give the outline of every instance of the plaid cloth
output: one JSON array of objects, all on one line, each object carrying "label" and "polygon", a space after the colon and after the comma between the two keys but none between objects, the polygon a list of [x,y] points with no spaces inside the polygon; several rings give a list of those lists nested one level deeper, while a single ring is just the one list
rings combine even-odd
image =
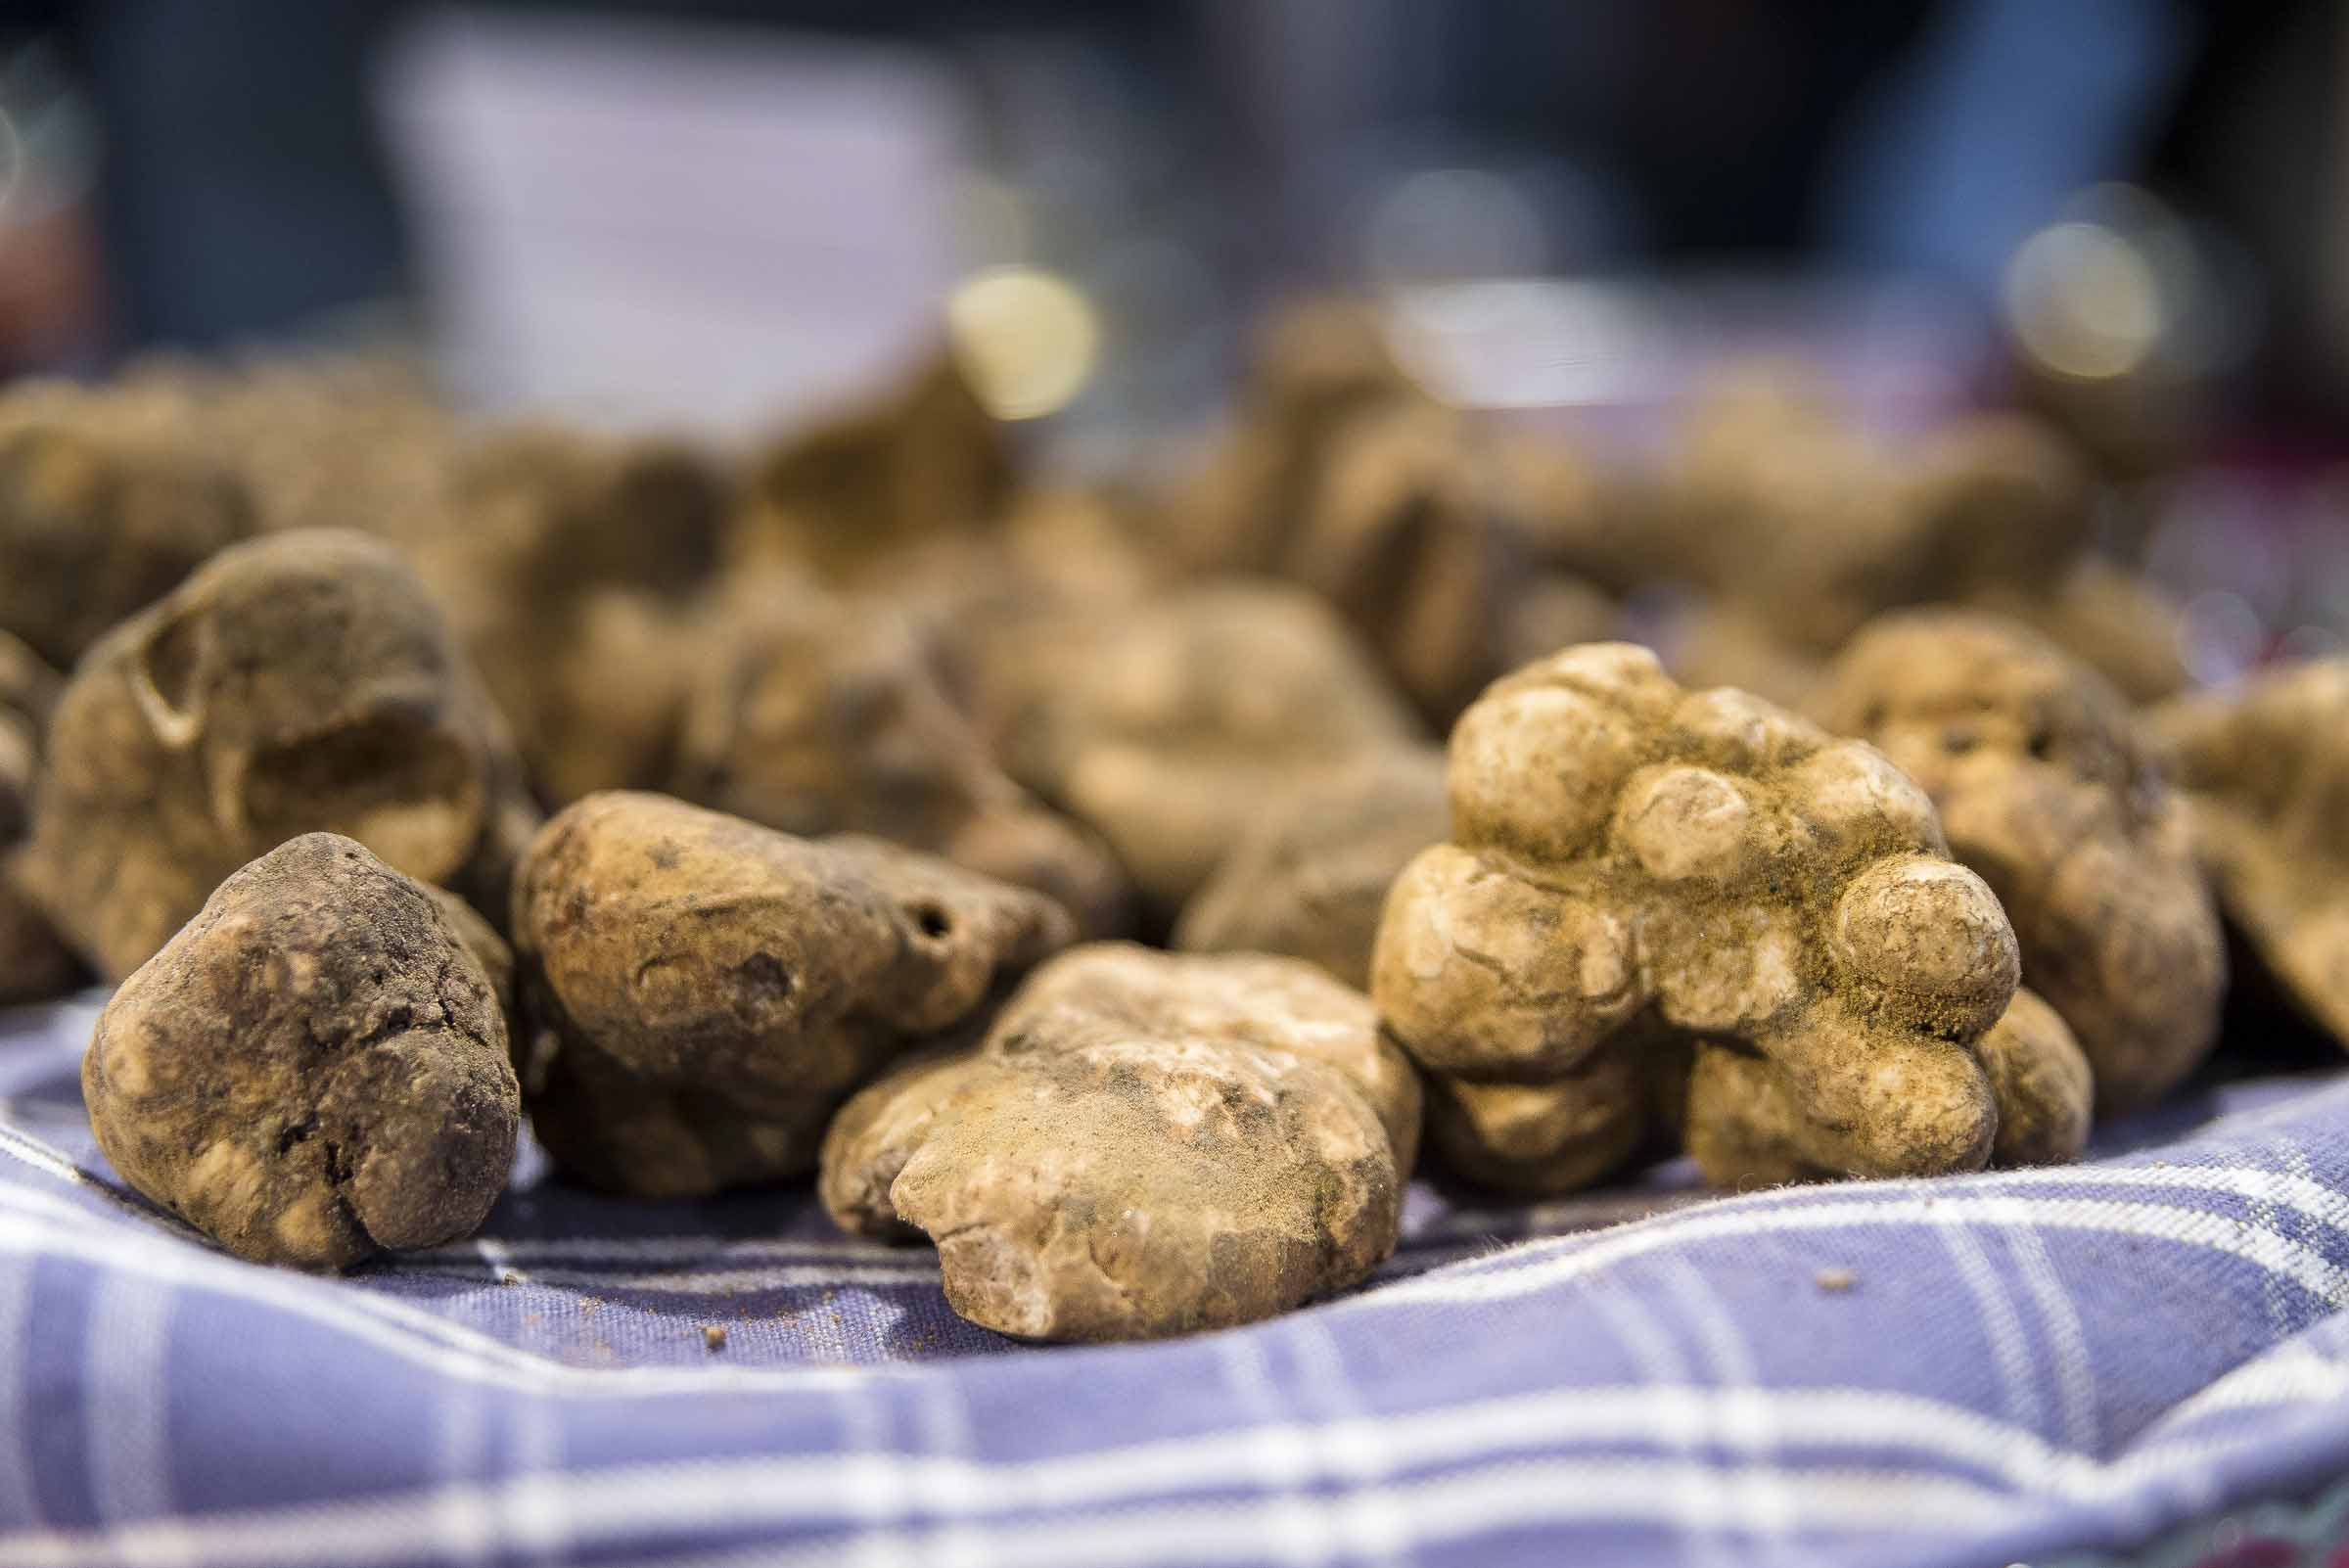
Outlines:
[{"label": "plaid cloth", "polygon": [[94,1002],[0,1019],[0,1565],[652,1564],[718,1568],[760,1565],[1469,1564],[1969,1565],[2084,1560],[2320,1564],[2349,1508],[2329,1488],[2349,1464],[2349,1081],[2328,1076],[2209,1093],[2109,1138],[2097,1163],[2068,1170],[1702,1197],[1671,1167],[1632,1189],[1540,1208],[1479,1209],[1415,1189],[1404,1249],[1369,1289],[1267,1324],[1175,1343],[1104,1349],[1022,1348],[950,1315],[928,1254],[842,1239],[804,1191],[679,1206],[614,1202],[550,1182],[533,1153],[482,1238],[328,1280],[243,1265],[207,1248],[117,1185],[88,1139],[75,1076]]}]

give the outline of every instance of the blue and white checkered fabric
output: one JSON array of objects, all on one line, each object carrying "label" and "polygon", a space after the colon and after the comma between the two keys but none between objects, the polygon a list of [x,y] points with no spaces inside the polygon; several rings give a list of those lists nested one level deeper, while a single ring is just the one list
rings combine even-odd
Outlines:
[{"label": "blue and white checkered fabric", "polygon": [[2349,1079],[2289,1082],[2184,1106],[2096,1164],[2069,1170],[1699,1197],[1669,1170],[1637,1189],[1532,1210],[1481,1212],[1415,1191],[1405,1250],[1368,1290],[1265,1325],[1177,1343],[1093,1350],[1021,1348],[951,1317],[927,1253],[841,1239],[802,1191],[672,1207],[603,1200],[546,1180],[533,1157],[482,1238],[331,1281],[235,1263],[161,1220],[113,1181],[83,1127],[75,1072],[92,1006],[0,1018],[0,1565],[654,1564],[720,1568],[760,1565],[1463,1564],[1974,1565],[2156,1551],[2182,1528],[2265,1499],[2317,1496],[2349,1462]]}]

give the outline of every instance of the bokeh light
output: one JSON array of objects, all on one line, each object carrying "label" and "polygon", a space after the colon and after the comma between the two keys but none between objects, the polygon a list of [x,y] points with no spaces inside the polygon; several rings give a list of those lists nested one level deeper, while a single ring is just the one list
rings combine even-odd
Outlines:
[{"label": "bokeh light", "polygon": [[2099,380],[2127,375],[2142,366],[2154,352],[2168,324],[2160,280],[2151,257],[2126,234],[2102,223],[2069,218],[2039,231],[2018,250],[2005,275],[2004,303],[2009,328],[2022,350],[2049,372],[2077,379]]},{"label": "bokeh light", "polygon": [[982,401],[1000,420],[1026,420],[1055,413],[1073,400],[1092,376],[1099,352],[1100,333],[1097,313],[1086,297],[1064,278],[1039,268],[1014,265],[989,268],[960,283],[947,302],[947,320],[954,346]]}]

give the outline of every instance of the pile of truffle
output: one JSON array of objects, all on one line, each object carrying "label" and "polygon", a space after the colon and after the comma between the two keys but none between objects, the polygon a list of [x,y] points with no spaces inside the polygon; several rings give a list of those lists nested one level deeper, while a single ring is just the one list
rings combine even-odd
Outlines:
[{"label": "pile of truffle", "polygon": [[[2156,1099],[2213,1050],[2225,975],[2222,911],[2250,960],[2349,1039],[2349,665],[2309,665],[2228,694],[2185,693],[2168,608],[2088,545],[2114,487],[2047,428],[1998,416],[1893,448],[1786,378],[1732,381],[1689,410],[1679,441],[1637,470],[1476,420],[1419,391],[1364,314],[1317,306],[1267,333],[1230,435],[1174,474],[1078,489],[1035,481],[946,357],[867,406],[741,457],[681,442],[471,426],[380,363],[146,368],[106,387],[20,386],[0,408],[0,1001],[115,983],[82,1069],[92,1128],[123,1179],[243,1258],[326,1269],[468,1234],[507,1182],[524,1115],[563,1176],[612,1192],[676,1198],[814,1176],[842,1226],[936,1244],[953,1309],[1003,1332],[1053,1340],[1160,1336],[1258,1318],[1359,1282],[1391,1251],[1422,1136],[1451,1178],[1510,1193],[1558,1194],[1681,1150],[1717,1185],[1958,1172],[2076,1156],[2093,1115]],[[1658,656],[1623,639],[1624,604],[1664,580],[1695,597]]]}]

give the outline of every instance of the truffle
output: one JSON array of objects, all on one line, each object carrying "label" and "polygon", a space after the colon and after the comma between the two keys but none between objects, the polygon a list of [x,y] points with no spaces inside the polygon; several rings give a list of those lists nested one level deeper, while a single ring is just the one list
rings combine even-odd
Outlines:
[{"label": "truffle", "polygon": [[344,1268],[381,1250],[435,1246],[472,1233],[495,1202],[511,1168],[521,1113],[506,1030],[490,982],[431,892],[339,834],[309,833],[283,844],[221,882],[195,918],[120,986],[102,1012],[82,1066],[83,1094],[101,1150],[126,1181],[245,1259],[318,1268]]},{"label": "truffle", "polygon": [[812,1167],[825,1123],[840,1101],[897,1055],[977,1022],[998,986],[1072,940],[1070,917],[1053,901],[913,852],[861,838],[810,842],[657,795],[612,792],[589,796],[547,822],[515,880],[514,935],[530,1033],[523,1054],[525,1087],[538,1136],[565,1172],[604,1189],[658,1196],[691,1195],[790,1176]]},{"label": "truffle", "polygon": [[2222,931],[2194,859],[2187,814],[2140,742],[2126,699],[2096,672],[2028,628],[1977,611],[1911,611],[1878,618],[1840,653],[1812,711],[1828,728],[1874,744],[1933,800],[1954,856],[1987,880],[2006,911],[2020,944],[2023,981],[2061,1015],[2094,1067],[2099,1106],[2109,1112],[2149,1104],[2184,1079],[2214,1047],[2226,976]]},{"label": "truffle", "polygon": [[1357,990],[1367,986],[1371,950],[1388,888],[1417,853],[1445,838],[1448,824],[1443,756],[1432,750],[1396,748],[1305,778],[1267,801],[1214,873],[1186,904],[1174,934],[1174,946],[1194,951],[1258,951],[1306,958]]},{"label": "truffle", "polygon": [[2301,1007],[2345,1045],[2349,1045],[2349,659],[2331,658],[2269,671],[2236,690],[2199,693],[2155,710],[2147,716],[2188,806],[2196,854],[2212,878],[2226,916],[2242,932],[2250,952],[2279,979]]},{"label": "truffle", "polygon": [[[1392,888],[1374,949],[1371,987],[1383,1020],[1417,1061],[1468,1103],[1455,1129],[1501,1128],[1529,1113],[1466,1084],[1583,1085],[1559,1109],[1584,1129],[1550,1151],[1565,1176],[1534,1168],[1522,1183],[1550,1189],[1594,1177],[1640,1143],[1671,1058],[1694,1042],[1728,1039],[1747,1050],[1822,1137],[1810,1152],[1819,1165],[1851,1176],[1906,1176],[1977,1169],[1990,1157],[2001,1111],[1976,1043],[2008,1008],[2020,965],[2013,932],[1987,884],[1948,858],[1930,800],[1882,757],[1732,689],[1683,693],[1639,647],[1597,643],[1568,650],[1497,682],[1459,720],[1448,751],[1453,842],[1424,851]],[[1692,1089],[1684,1111],[1688,1145],[1704,1163],[1706,1102]]]},{"label": "truffle", "polygon": [[20,880],[71,945],[105,976],[118,979],[147,961],[235,867],[298,834],[315,830],[345,832],[400,871],[453,888],[483,909],[503,911],[512,859],[537,820],[502,724],[426,589],[389,546],[349,532],[299,530],[265,536],[224,551],[171,594],[114,630],[93,649],[66,686],[53,718]]},{"label": "truffle", "polygon": [[1417,1136],[1419,1089],[1408,1062],[1381,1037],[1369,1000],[1298,960],[1252,955],[1178,956],[1107,943],[1075,949],[1041,968],[1011,998],[981,1044],[905,1065],[849,1102],[826,1138],[821,1194],[842,1225],[869,1233],[925,1232],[938,1244],[948,1304],[965,1318],[1005,1333],[1044,1340],[1109,1340],[1158,1337],[1260,1319],[1359,1281],[1392,1251]]}]

